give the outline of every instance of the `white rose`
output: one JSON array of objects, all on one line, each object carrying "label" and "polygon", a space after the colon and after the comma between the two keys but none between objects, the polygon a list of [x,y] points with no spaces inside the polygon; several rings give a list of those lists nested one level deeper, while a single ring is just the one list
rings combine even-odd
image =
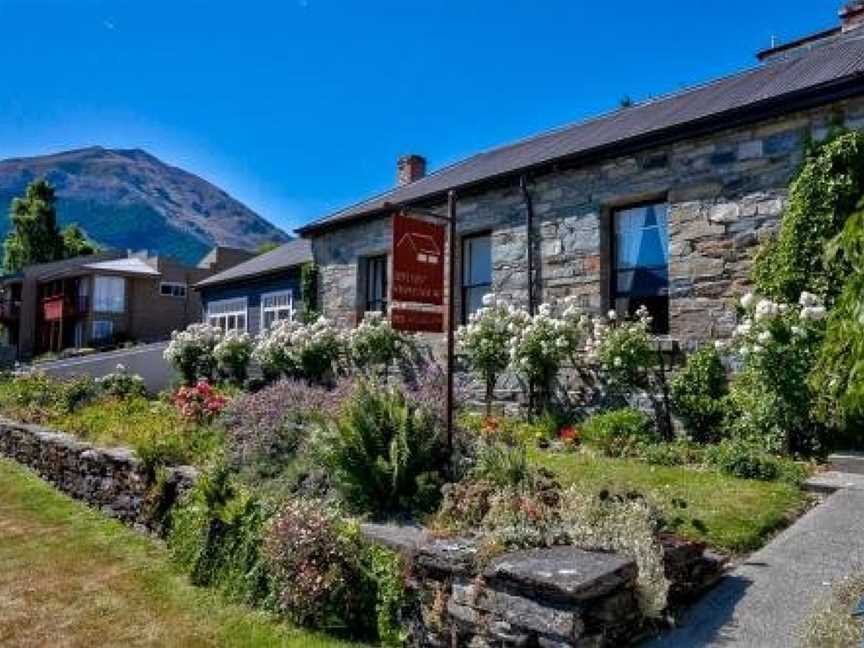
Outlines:
[{"label": "white rose", "polygon": [[617,314],[615,310],[610,309],[607,314],[607,318],[611,321],[615,321],[617,318]]},{"label": "white rose", "polygon": [[773,339],[772,335],[769,331],[765,331],[760,333],[757,339],[761,344],[766,345],[770,343]]},{"label": "white rose", "polygon": [[752,292],[748,292],[741,298],[740,303],[744,309],[749,310],[752,306],[755,300],[755,296]]}]

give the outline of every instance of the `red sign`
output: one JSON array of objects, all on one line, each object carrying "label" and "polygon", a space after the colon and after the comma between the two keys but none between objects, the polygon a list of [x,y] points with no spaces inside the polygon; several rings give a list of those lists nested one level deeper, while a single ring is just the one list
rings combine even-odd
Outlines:
[{"label": "red sign", "polygon": [[443,314],[439,312],[403,309],[391,308],[391,322],[393,327],[398,330],[409,331],[442,332],[444,327],[443,320]]},{"label": "red sign", "polygon": [[59,320],[63,318],[63,309],[64,303],[62,297],[54,299],[43,301],[43,319],[47,321]]},{"label": "red sign", "polygon": [[392,300],[437,305],[443,305],[444,263],[444,245],[445,235],[443,226],[396,214],[393,219],[393,275]]}]

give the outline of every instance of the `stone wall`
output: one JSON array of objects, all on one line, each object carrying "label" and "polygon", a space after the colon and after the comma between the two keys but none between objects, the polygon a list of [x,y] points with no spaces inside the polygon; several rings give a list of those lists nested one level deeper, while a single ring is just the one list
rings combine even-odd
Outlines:
[{"label": "stone wall", "polygon": [[[538,646],[544,648],[628,646],[643,634],[646,620],[640,611],[636,587],[637,563],[624,556],[563,546],[506,553],[478,566],[476,545],[470,540],[433,538],[418,528],[366,524],[361,528],[366,538],[401,552],[410,560],[410,585],[419,599],[408,623],[411,646],[422,647],[468,646],[476,648],[507,646]],[[670,601],[675,605],[687,603],[720,578],[724,560],[704,551],[703,545],[663,536],[665,571],[671,582]]]},{"label": "stone wall", "polygon": [[193,485],[197,477],[196,469],[186,466],[168,468],[157,490],[153,475],[149,474],[131,451],[124,449],[110,449],[100,448],[67,435],[33,425],[22,424],[0,419],[0,453],[30,468],[61,491],[102,511],[105,515],[118,519],[126,524],[157,533],[161,532],[162,514],[185,492]]},{"label": "stone wall", "polygon": [[[839,120],[851,128],[864,129],[864,100],[857,99],[703,137],[537,177],[529,185],[535,212],[536,288],[541,299],[577,295],[584,307],[603,313],[609,306],[609,227],[611,210],[647,200],[666,201],[669,206],[670,333],[686,347],[710,337],[729,335],[735,323],[731,300],[745,291],[755,247],[774,232],[786,204],[789,182],[802,161],[806,141],[825,138],[830,124]],[[490,231],[492,235],[493,290],[521,304],[528,300],[526,209],[516,180],[510,185],[458,197],[459,235]],[[320,266],[320,297],[325,314],[347,323],[354,323],[359,309],[358,266],[362,257],[386,253],[390,247],[390,219],[380,217],[319,234],[313,238],[313,253]],[[443,213],[444,204],[432,207]]]}]

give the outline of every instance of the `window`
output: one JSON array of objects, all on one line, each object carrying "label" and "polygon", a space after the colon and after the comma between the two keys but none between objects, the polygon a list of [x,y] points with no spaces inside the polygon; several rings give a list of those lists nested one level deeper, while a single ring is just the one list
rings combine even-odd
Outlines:
[{"label": "window", "polygon": [[113,322],[109,320],[93,320],[93,343],[110,343],[113,333]]},{"label": "window", "polygon": [[386,312],[387,306],[387,255],[381,255],[382,256],[369,257],[365,259],[365,312],[371,312],[375,311]]},{"label": "window", "polygon": [[162,282],[160,285],[160,294],[163,296],[167,296],[179,298],[185,298],[187,294],[187,287],[185,283],[171,282]]},{"label": "window", "polygon": [[288,319],[293,319],[293,296],[292,291],[287,291],[266,293],[261,296],[261,316],[262,328],[265,330],[270,329],[276,321]]},{"label": "window", "polygon": [[662,203],[645,205],[616,211],[612,214],[614,230],[613,247],[614,266],[612,276],[612,295],[614,307],[619,314],[631,316],[643,305],[647,308],[653,319],[653,328],[655,333],[665,333],[669,331],[668,262],[668,206]]},{"label": "window", "polygon": [[462,244],[462,316],[463,322],[467,322],[469,316],[481,307],[483,297],[491,291],[492,275],[491,250],[491,236],[487,233],[464,238]]},{"label": "window", "polygon": [[207,311],[208,323],[212,325],[220,328],[224,331],[234,330],[241,331],[245,331],[247,326],[247,298],[228,299],[208,302]]},{"label": "window", "polygon": [[125,279],[122,277],[108,276],[96,276],[94,283],[94,311],[110,313],[122,313],[125,309]]}]

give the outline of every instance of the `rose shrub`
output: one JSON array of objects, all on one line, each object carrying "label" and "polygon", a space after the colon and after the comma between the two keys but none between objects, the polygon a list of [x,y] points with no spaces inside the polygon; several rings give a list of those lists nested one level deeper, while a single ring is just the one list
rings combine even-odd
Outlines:
[{"label": "rose shrub", "polygon": [[163,355],[166,361],[179,371],[185,383],[190,386],[199,378],[211,379],[216,365],[216,361],[213,353],[216,346],[222,339],[223,333],[221,329],[207,324],[192,324],[183,331],[174,331],[171,336],[171,340]]},{"label": "rose shrub", "polygon": [[254,346],[254,340],[247,332],[229,331],[224,336],[214,347],[213,354],[219,372],[235,385],[242,386],[246,379],[250,360]]}]

